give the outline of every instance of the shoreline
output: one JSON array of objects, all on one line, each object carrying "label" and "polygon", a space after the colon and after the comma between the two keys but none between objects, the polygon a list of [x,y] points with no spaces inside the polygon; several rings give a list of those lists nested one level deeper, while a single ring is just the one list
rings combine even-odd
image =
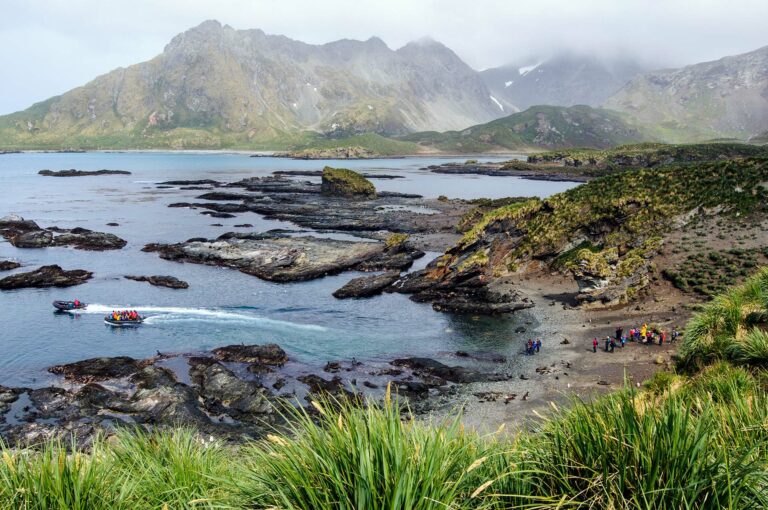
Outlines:
[{"label": "shoreline", "polygon": [[[97,153],[168,153],[191,154],[222,154],[253,155],[257,157],[276,157],[299,160],[318,161],[337,160],[333,158],[323,159],[296,158],[285,156],[274,155],[284,151],[276,150],[221,149],[169,149],[98,149],[76,150],[34,149],[6,149],[0,150],[0,155],[25,154],[74,154]],[[354,161],[369,160],[415,158],[437,158],[441,159],[491,157],[507,157],[533,154],[541,151],[520,149],[519,151],[511,151],[472,153],[426,152],[385,155],[368,158],[346,158],[340,159]]]}]

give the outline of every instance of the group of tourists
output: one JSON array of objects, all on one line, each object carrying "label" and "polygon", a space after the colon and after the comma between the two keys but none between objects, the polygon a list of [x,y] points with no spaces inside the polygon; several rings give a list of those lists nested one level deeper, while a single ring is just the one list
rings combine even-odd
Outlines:
[{"label": "group of tourists", "polygon": [[542,342],[540,338],[535,340],[530,339],[524,344],[524,348],[526,355],[532,355],[541,351]]},{"label": "group of tourists", "polygon": [[[615,336],[606,336],[604,340],[604,348],[605,352],[614,352],[615,347],[619,346],[623,348],[627,342],[635,342],[650,345],[663,345],[664,342],[674,343],[680,335],[676,325],[673,329],[670,335],[665,331],[644,324],[640,327],[631,327],[625,335],[623,327],[616,327]],[[597,336],[592,341],[593,350],[596,354],[599,343]]]},{"label": "group of tourists", "polygon": [[138,312],[134,310],[129,310],[115,311],[113,310],[110,316],[111,319],[115,321],[135,321],[140,319]]}]

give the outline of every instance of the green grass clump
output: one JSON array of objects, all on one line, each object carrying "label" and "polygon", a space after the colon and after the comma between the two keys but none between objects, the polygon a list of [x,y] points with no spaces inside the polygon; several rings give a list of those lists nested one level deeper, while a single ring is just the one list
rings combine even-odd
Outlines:
[{"label": "green grass clump", "polygon": [[768,149],[749,144],[728,142],[688,144],[668,144],[648,142],[647,143],[629,144],[603,150],[582,148],[544,152],[530,155],[527,162],[539,165],[544,164],[555,164],[576,168],[600,168],[613,171],[625,168],[644,167],[648,168],[668,164],[713,161],[719,159],[727,159],[764,156],[768,155]]},{"label": "green grass clump", "polygon": [[400,411],[395,404],[362,408],[325,401],[314,404],[319,413],[316,418],[301,410],[294,412],[289,421],[293,423],[290,437],[271,436],[267,441],[251,446],[244,455],[249,459],[242,491],[256,508],[272,507],[296,509],[332,508],[345,509],[441,509],[465,495],[473,476],[472,463],[481,463],[486,453],[484,447],[475,436],[464,432],[458,419],[444,425],[432,425],[400,420]]},{"label": "green grass clump", "polygon": [[720,359],[729,360],[739,363],[768,366],[768,335],[766,331],[768,324],[768,268],[764,267],[742,285],[729,290],[718,296],[688,323],[679,355],[683,366],[697,366]]}]

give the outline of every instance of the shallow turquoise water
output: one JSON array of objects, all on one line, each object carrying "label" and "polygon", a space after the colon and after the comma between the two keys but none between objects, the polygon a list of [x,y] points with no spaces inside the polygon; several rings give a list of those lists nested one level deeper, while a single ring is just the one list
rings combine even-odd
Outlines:
[{"label": "shallow turquoise water", "polygon": [[[156,189],[154,183],[175,179],[212,179],[231,181],[281,170],[319,169],[326,164],[390,173],[401,173],[407,178],[375,181],[378,189],[465,198],[513,196],[545,196],[567,189],[575,184],[510,178],[440,175],[418,170],[423,166],[451,161],[447,159],[423,158],[332,162],[298,161],[276,158],[253,158],[240,154],[137,153],[29,154],[0,155],[0,216],[15,212],[44,226],[82,227],[115,233],[129,242],[122,251],[91,252],[62,248],[20,250],[0,241],[0,259],[10,258],[22,262],[26,271],[45,264],[58,264],[66,269],[83,268],[94,272],[94,278],[84,285],[67,289],[28,289],[0,292],[0,385],[41,385],[50,379],[44,369],[52,364],[99,356],[129,355],[142,358],[160,352],[195,351],[233,343],[277,342],[295,358],[310,363],[338,359],[385,359],[404,354],[440,357],[456,350],[494,350],[515,356],[518,344],[513,331],[522,318],[474,318],[435,313],[429,305],[412,303],[403,295],[387,294],[365,300],[335,300],[330,293],[356,275],[350,272],[309,282],[286,284],[269,283],[230,269],[170,262],[139,250],[148,242],[177,242],[193,237],[214,237],[233,229],[233,224],[252,223],[255,231],[296,227],[289,223],[265,220],[252,212],[230,219],[212,219],[189,209],[167,209],[168,203],[191,200],[201,192]],[[136,307],[151,318],[142,328],[117,331],[103,324],[102,315],[111,309]],[[66,178],[41,177],[36,172],[43,168],[96,170],[100,168],[130,170],[133,175]],[[125,274],[169,274],[190,282],[190,289],[178,291],[122,279]],[[51,301],[76,298],[92,304],[87,314],[53,314]],[[428,254],[416,267],[424,266],[434,254]],[[118,222],[118,227],[105,226],[109,222]]]}]

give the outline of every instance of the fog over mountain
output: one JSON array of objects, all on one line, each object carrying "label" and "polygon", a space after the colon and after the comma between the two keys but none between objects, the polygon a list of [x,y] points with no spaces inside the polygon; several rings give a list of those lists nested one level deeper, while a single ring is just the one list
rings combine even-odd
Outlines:
[{"label": "fog over mountain", "polygon": [[768,2],[753,0],[723,2],[674,0],[666,2],[591,0],[572,2],[564,0],[515,1],[491,0],[471,5],[461,0],[373,0],[362,2],[351,0],[283,0],[278,4],[265,0],[221,0],[214,3],[203,0],[136,0],[52,2],[48,0],[4,0],[0,18],[0,57],[9,78],[0,82],[0,114],[20,110],[35,102],[65,92],[115,68],[148,60],[160,53],[169,39],[206,19],[217,19],[238,29],[259,28],[270,34],[279,34],[314,45],[346,38],[364,40],[377,35],[392,49],[427,36],[445,44],[473,69],[481,70],[510,64],[532,65],[531,58],[549,59],[566,51],[582,55],[637,60],[646,64],[646,68],[677,67],[746,52],[765,45],[764,19],[768,19]]}]

